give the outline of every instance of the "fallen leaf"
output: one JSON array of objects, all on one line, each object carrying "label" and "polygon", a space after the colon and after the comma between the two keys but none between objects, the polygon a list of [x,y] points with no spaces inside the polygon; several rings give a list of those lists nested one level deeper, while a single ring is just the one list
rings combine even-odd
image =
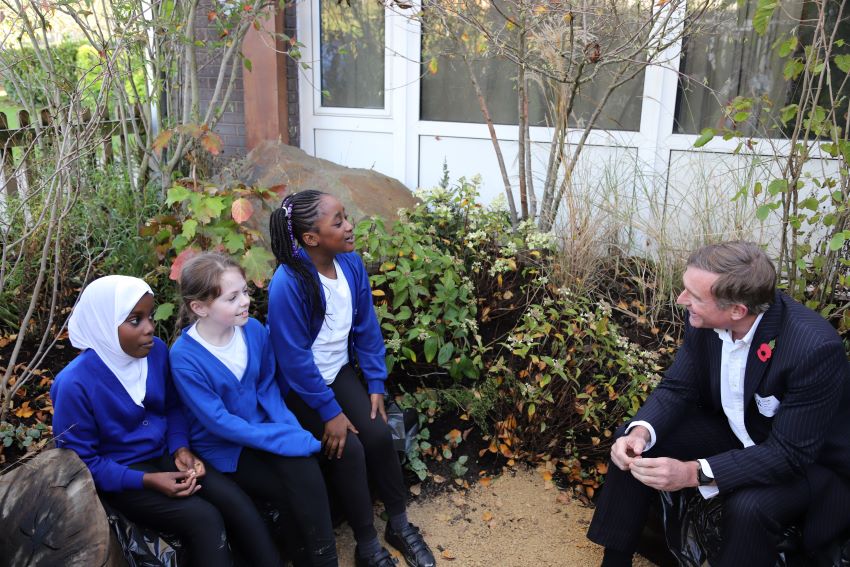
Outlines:
[{"label": "fallen leaf", "polygon": [[435,475],[434,474],[433,479],[434,482],[439,484],[447,482],[446,481],[446,480],[443,476],[439,475]]},{"label": "fallen leaf", "polygon": [[486,477],[486,476],[479,479],[479,483],[484,487],[488,487],[491,483],[492,481],[493,480],[489,477]]},{"label": "fallen leaf", "polygon": [[441,558],[451,561],[456,559],[456,557],[452,551],[448,549],[444,549],[441,554]]},{"label": "fallen leaf", "polygon": [[493,515],[490,511],[485,511],[482,515],[482,520],[485,522],[489,522],[493,519]]},{"label": "fallen leaf", "polygon": [[409,487],[409,491],[415,496],[419,496],[421,493],[421,486],[420,484],[416,484]]}]

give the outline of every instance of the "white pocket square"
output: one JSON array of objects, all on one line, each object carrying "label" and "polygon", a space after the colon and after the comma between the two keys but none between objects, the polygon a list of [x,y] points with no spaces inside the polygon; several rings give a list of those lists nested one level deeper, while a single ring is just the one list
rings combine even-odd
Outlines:
[{"label": "white pocket square", "polygon": [[780,401],[774,396],[762,397],[755,393],[755,399],[759,413],[767,417],[773,417],[776,413],[780,406]]}]

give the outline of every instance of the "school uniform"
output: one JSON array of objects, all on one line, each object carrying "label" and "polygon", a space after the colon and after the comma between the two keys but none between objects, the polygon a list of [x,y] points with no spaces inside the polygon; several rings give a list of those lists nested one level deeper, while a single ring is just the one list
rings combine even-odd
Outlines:
[{"label": "school uniform", "polygon": [[[384,342],[374,310],[368,275],[359,255],[355,252],[339,254],[335,257],[337,280],[331,280],[320,276],[305,251],[299,248],[298,258],[306,263],[322,291],[323,309],[313,305],[312,298],[293,271],[286,264],[278,267],[269,285],[268,327],[277,365],[277,380],[289,406],[303,426],[317,436],[322,436],[325,423],[343,412],[359,433],[348,432],[342,458],[322,459],[329,470],[329,477],[340,497],[343,509],[358,542],[376,537],[368,479],[373,481],[390,516],[405,513],[406,495],[400,463],[393,446],[390,429],[380,416],[372,420],[369,394],[385,394],[386,371]],[[366,384],[364,388],[352,366],[356,360]]]},{"label": "school uniform", "polygon": [[[231,343],[222,349],[206,343],[192,327],[186,327],[171,349],[171,364],[177,391],[188,409],[189,435],[193,447],[208,463],[231,478],[255,499],[270,501],[280,509],[289,549],[295,551],[302,535],[311,556],[306,560],[315,565],[336,565],[336,553],[326,491],[317,462],[312,455],[321,449],[319,441],[303,428],[285,405],[274,376],[275,364],[266,329],[256,319],[249,319],[243,327],[235,327]],[[244,352],[247,360],[240,364],[233,352]]]},{"label": "school uniform", "polygon": [[143,281],[123,276],[108,276],[92,283],[83,293],[68,326],[73,346],[86,349],[57,375],[51,390],[54,409],[53,430],[57,446],[75,451],[88,467],[102,498],[132,521],[160,530],[177,534],[187,547],[193,564],[208,566],[231,566],[232,559],[228,546],[228,533],[248,551],[257,549],[269,555],[256,555],[257,564],[278,565],[280,561],[269,538],[264,546],[252,533],[265,526],[258,514],[245,511],[252,501],[231,481],[213,469],[197,481],[202,487],[195,496],[172,498],[143,486],[144,473],[177,472],[172,454],[178,449],[189,447],[187,422],[170,379],[167,349],[161,340],[154,338],[152,348],[146,357],[138,360],[121,352],[116,330],[136,304],[150,289]]}]

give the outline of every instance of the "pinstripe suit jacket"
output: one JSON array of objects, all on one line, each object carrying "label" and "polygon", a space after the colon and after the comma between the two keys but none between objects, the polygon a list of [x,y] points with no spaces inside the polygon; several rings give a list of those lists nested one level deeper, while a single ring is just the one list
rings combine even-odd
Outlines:
[{"label": "pinstripe suit jacket", "polygon": [[[746,428],[755,445],[714,455],[706,455],[721,493],[749,486],[783,484],[805,475],[809,464],[816,463],[850,480],[850,367],[840,337],[822,317],[779,291],[771,307],[765,314],[756,330],[746,364],[744,394]],[[720,391],[720,369],[722,342],[713,329],[695,329],[686,323],[685,338],[670,369],[634,419],[647,421],[653,426],[659,439],[663,439],[695,407],[722,414]],[[755,401],[756,394],[762,397],[775,396],[781,405],[771,418],[761,414]],[[756,355],[759,345],[775,340],[772,356],[765,363]]]}]

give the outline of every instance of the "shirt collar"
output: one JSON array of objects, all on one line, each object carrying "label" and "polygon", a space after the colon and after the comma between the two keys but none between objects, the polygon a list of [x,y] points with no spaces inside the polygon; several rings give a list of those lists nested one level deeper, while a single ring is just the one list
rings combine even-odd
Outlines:
[{"label": "shirt collar", "polygon": [[714,330],[722,341],[732,344],[742,344],[749,346],[752,341],[757,328],[765,313],[760,313],[745,336],[737,341],[734,341],[730,330],[726,329],[721,329],[715,328]]}]

